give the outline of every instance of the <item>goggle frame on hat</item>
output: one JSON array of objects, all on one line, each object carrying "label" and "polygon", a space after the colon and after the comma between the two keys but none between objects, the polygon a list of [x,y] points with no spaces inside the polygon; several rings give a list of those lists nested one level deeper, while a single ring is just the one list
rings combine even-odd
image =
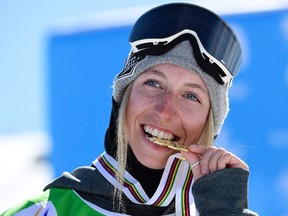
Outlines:
[{"label": "goggle frame on hat", "polygon": [[181,42],[185,40],[189,40],[193,48],[194,54],[197,62],[201,68],[215,79],[218,83],[222,85],[226,84],[230,87],[233,78],[238,72],[242,58],[242,53],[240,45],[232,29],[216,14],[206,9],[193,4],[183,3],[173,3],[156,7],[145,13],[136,21],[130,35],[129,41],[132,48],[131,56],[161,55],[168,51]]},{"label": "goggle frame on hat", "polygon": [[[158,38],[153,38],[143,39],[136,41],[130,43],[132,48],[132,53],[135,55],[149,55],[147,54],[156,55],[161,55],[167,51],[162,47],[171,45],[173,41],[174,41],[174,45],[177,38],[178,39],[176,44],[180,43],[178,42],[185,40],[185,38],[189,40],[193,48],[195,57],[197,61],[201,66],[203,63],[208,70],[207,73],[214,77],[216,81],[220,84],[227,84],[229,88],[232,83],[233,77],[229,70],[221,62],[206,51],[201,42],[196,32],[191,30],[185,29],[178,33],[169,37],[160,39]],[[207,65],[211,64],[212,69]],[[172,45],[168,48],[172,50]],[[215,70],[219,71],[215,75]],[[181,36],[184,38],[181,40]],[[199,53],[201,56],[199,59]],[[194,36],[194,41],[193,39]]]}]

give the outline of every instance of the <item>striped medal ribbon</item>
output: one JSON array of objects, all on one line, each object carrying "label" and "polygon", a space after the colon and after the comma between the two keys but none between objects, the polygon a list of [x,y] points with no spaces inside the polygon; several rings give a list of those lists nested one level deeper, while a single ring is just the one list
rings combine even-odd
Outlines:
[{"label": "striped medal ribbon", "polygon": [[176,215],[191,215],[191,212],[195,212],[195,208],[194,201],[191,190],[193,181],[193,177],[191,169],[187,161],[182,160],[180,152],[171,156],[170,156],[165,167],[163,174],[158,187],[156,191],[153,196],[149,198],[138,181],[125,170],[124,175],[124,181],[122,186],[115,177],[118,168],[118,164],[116,160],[105,152],[99,156],[93,163],[100,173],[113,185],[117,188],[122,190],[122,191],[133,203],[157,206],[167,206],[173,199],[176,195],[175,203],[176,209]]}]

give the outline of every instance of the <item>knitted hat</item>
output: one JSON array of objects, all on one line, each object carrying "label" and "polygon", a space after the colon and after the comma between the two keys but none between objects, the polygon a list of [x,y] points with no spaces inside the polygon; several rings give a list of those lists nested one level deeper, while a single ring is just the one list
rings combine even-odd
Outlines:
[{"label": "knitted hat", "polygon": [[154,56],[148,55],[140,59],[134,56],[129,56],[122,72],[116,76],[113,86],[113,97],[116,103],[121,103],[123,96],[125,90],[128,85],[133,81],[142,73],[148,69],[156,65],[161,64],[168,63],[172,64],[177,65],[192,72],[192,71],[198,73],[205,83],[209,93],[209,96],[213,113],[214,137],[218,135],[220,131],[229,109],[228,94],[228,84],[221,85],[211,76],[207,73],[202,70],[197,63],[194,56],[193,49],[189,41],[186,40],[178,44],[172,49],[162,55]]}]

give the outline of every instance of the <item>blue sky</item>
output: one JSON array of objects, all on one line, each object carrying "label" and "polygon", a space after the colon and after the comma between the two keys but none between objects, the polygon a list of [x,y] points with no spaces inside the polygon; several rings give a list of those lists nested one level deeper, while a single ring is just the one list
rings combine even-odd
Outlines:
[{"label": "blue sky", "polygon": [[[130,1],[120,0],[99,1],[91,0],[82,1],[76,0],[55,0],[43,1],[29,0],[25,1],[7,0],[0,0],[0,57],[1,61],[0,68],[0,134],[15,133],[26,131],[45,131],[47,127],[46,111],[47,100],[45,57],[46,39],[49,33],[49,29],[62,19],[68,17],[76,19],[90,14],[96,15],[105,11],[109,11],[119,9],[144,6],[149,7],[163,3],[168,3],[173,1],[147,0]],[[241,1],[240,6],[234,5],[239,3],[239,1],[225,0],[217,0],[203,1],[188,1],[210,6],[217,11],[226,10],[226,11],[243,10],[240,8],[257,10],[266,9],[287,5],[287,1],[278,0],[272,1],[263,1],[257,0],[252,2],[246,1]],[[127,15],[131,14],[128,11]]]},{"label": "blue sky", "polygon": [[2,0],[0,3],[0,27],[1,31],[0,38],[0,57],[1,61],[0,68],[0,129],[0,133],[4,134],[9,133],[15,133],[23,131],[46,130],[47,125],[46,112],[46,92],[45,69],[45,42],[49,29],[60,19],[67,17],[77,17],[97,12],[121,8],[145,5],[158,2],[168,2],[166,1],[121,1],[117,0],[111,1],[95,1],[89,0],[84,2],[75,0],[71,1],[62,0],[58,1],[45,1],[27,0],[29,1]]}]

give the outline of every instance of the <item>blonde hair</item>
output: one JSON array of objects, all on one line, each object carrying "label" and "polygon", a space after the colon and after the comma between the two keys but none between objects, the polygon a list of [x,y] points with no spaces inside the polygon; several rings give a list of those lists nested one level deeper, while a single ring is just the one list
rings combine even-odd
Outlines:
[{"label": "blonde hair", "polygon": [[[116,157],[118,164],[118,169],[116,174],[116,178],[117,178],[122,188],[124,181],[124,174],[126,167],[127,163],[127,159],[128,141],[126,135],[126,113],[128,101],[130,96],[133,83],[130,83],[126,89],[119,109],[117,123],[117,152]],[[213,145],[214,136],[213,133],[213,120],[212,109],[210,108],[207,119],[205,124],[200,138],[197,144],[202,144],[209,147]],[[122,198],[122,191],[120,187],[120,190],[115,187],[114,190],[114,196],[113,203],[114,207],[117,211],[121,210],[125,212],[125,205]]]},{"label": "blonde hair", "polygon": [[214,134],[213,117],[213,113],[211,108],[210,108],[206,122],[202,131],[202,133],[200,139],[199,138],[198,144],[201,144],[206,146],[209,147],[213,146],[214,138]]},{"label": "blonde hair", "polygon": [[[116,157],[118,164],[118,169],[116,173],[116,178],[119,182],[121,187],[123,186],[124,180],[124,173],[126,168],[127,162],[127,157],[128,143],[125,130],[126,124],[126,110],[132,87],[132,84],[129,84],[125,91],[120,107],[118,112],[117,127],[117,152]],[[123,210],[125,213],[125,206],[123,202],[122,195],[122,191],[120,187],[119,191],[115,186],[114,191],[114,197],[113,201],[114,203],[113,205],[118,211]]]}]

